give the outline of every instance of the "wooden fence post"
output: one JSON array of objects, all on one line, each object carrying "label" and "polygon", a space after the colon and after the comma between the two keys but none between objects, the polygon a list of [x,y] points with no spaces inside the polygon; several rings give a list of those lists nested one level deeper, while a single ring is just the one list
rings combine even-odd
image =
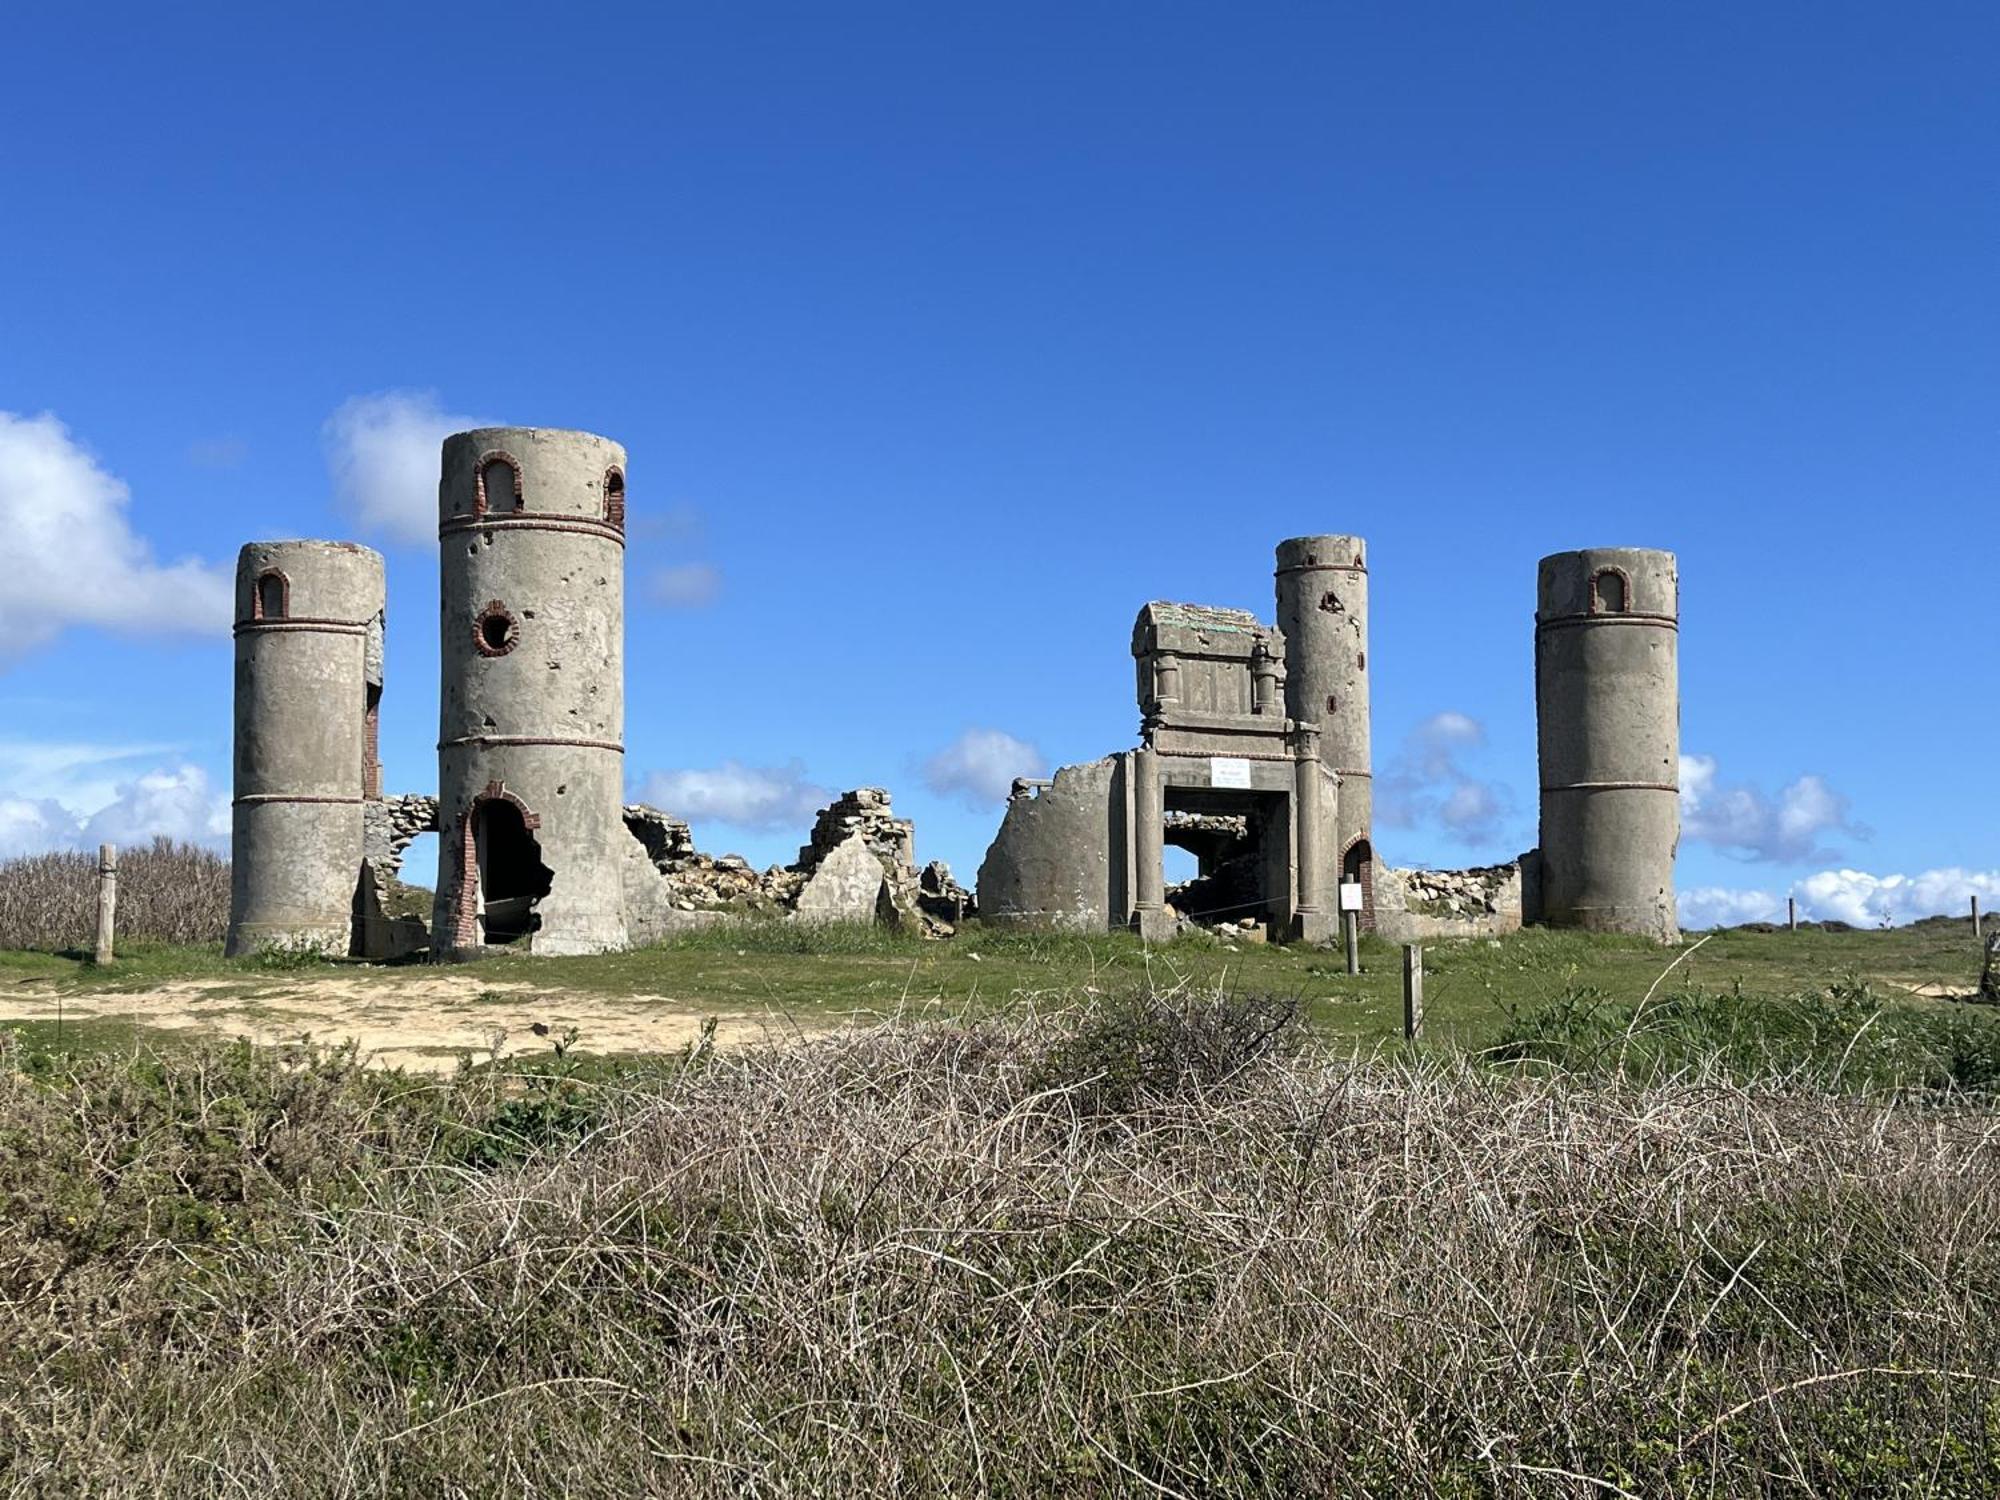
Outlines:
[{"label": "wooden fence post", "polygon": [[99,965],[108,965],[114,961],[114,937],[117,891],[117,853],[115,844],[106,843],[100,846],[100,853],[95,962]]},{"label": "wooden fence post", "polygon": [[1423,958],[1421,944],[1410,943],[1403,946],[1403,973],[1404,1033],[1406,1040],[1415,1041],[1421,1034],[1423,1015]]}]

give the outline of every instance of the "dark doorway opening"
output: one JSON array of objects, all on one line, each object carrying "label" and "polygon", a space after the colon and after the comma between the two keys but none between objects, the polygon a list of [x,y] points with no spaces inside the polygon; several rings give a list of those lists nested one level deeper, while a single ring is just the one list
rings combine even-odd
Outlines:
[{"label": "dark doorway opening", "polygon": [[553,874],[540,860],[539,845],[528,828],[520,808],[504,797],[481,800],[474,817],[474,847],[481,897],[482,941],[489,946],[515,943],[539,929],[541,919],[534,907],[551,890]]},{"label": "dark doorway opening", "polygon": [[1341,870],[1342,884],[1361,883],[1363,903],[1359,918],[1360,926],[1365,930],[1373,930],[1374,920],[1372,878],[1372,846],[1365,837],[1350,845],[1343,855]]}]

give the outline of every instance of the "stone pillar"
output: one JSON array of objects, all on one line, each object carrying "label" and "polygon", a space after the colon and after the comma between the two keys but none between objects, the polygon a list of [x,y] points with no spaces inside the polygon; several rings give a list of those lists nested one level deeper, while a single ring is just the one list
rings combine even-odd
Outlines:
[{"label": "stone pillar", "polygon": [[1677,572],[1673,554],[1649,549],[1599,548],[1550,555],[1539,563],[1536,656],[1543,920],[1550,925],[1639,934],[1664,942],[1678,939],[1673,873],[1679,831],[1678,769]]},{"label": "stone pillar", "polygon": [[232,825],[232,909],[226,950],[233,955],[269,948],[298,948],[345,954],[351,950],[353,910],[364,857],[363,805],[367,778],[368,636],[385,603],[381,555],[351,543],[306,540],[251,543],[240,550],[235,589],[235,734]]},{"label": "stone pillar", "polygon": [[441,630],[439,873],[432,951],[445,959],[504,944],[551,955],[621,949],[627,942],[619,851],[623,844],[623,596],[625,452],[618,444],[592,434],[551,429],[497,428],[455,434],[443,443],[440,494]]},{"label": "stone pillar", "polygon": [[1135,877],[1134,923],[1142,938],[1152,942],[1166,941],[1174,935],[1174,919],[1166,912],[1164,896],[1164,793],[1157,751],[1142,745],[1134,754],[1134,796],[1133,805]]},{"label": "stone pillar", "polygon": [[1318,732],[1310,725],[1298,727],[1294,733],[1294,794],[1293,798],[1295,866],[1294,907],[1291,935],[1298,940],[1317,943],[1329,941],[1335,929],[1335,914],[1328,910],[1328,864],[1323,839],[1328,830],[1322,796],[1326,776],[1320,759]]},{"label": "stone pillar", "polygon": [[1285,713],[1294,721],[1319,725],[1321,762],[1339,778],[1337,847],[1325,852],[1332,879],[1353,877],[1365,886],[1364,927],[1373,927],[1372,773],[1367,638],[1368,592],[1363,540],[1350,535],[1319,535],[1281,541],[1276,552],[1276,622],[1286,641]]}]

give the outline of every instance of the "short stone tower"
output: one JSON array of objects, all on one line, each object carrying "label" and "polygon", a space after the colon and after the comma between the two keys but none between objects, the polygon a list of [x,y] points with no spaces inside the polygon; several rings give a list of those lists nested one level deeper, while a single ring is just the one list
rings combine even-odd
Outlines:
[{"label": "short stone tower", "polygon": [[[1362,926],[1374,926],[1374,872],[1369,680],[1367,673],[1368,579],[1362,538],[1344,535],[1293,537],[1276,548],[1276,621],[1287,645],[1285,703],[1288,718],[1318,725],[1321,763],[1338,777],[1337,878],[1363,885]],[[1329,879],[1328,902],[1334,902]]]},{"label": "short stone tower", "polygon": [[1541,918],[1550,925],[1639,934],[1665,942],[1678,939],[1673,873],[1679,832],[1678,770],[1677,569],[1674,554],[1650,549],[1599,548],[1548,555],[1539,564],[1536,628],[1536,678],[1540,788]]},{"label": "short stone tower", "polygon": [[250,543],[239,554],[235,588],[235,697],[232,907],[226,950],[233,955],[274,947],[349,953],[364,856],[364,800],[381,794],[374,722],[382,684],[383,560],[377,552],[351,543],[300,540]]},{"label": "short stone tower", "polygon": [[434,955],[446,959],[506,945],[550,955],[623,948],[627,941],[620,862],[607,854],[629,840],[623,825],[623,573],[626,454],[620,445],[588,433],[536,428],[491,428],[456,434],[443,443],[440,495],[441,625],[441,715],[439,749],[439,872],[432,936]]}]

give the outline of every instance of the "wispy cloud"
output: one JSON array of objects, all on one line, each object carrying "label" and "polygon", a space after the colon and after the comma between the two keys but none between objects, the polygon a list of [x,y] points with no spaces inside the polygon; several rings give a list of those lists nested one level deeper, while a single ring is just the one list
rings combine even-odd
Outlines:
[{"label": "wispy cloud", "polygon": [[1464,757],[1485,745],[1485,726],[1464,713],[1448,710],[1431,715],[1410,732],[1376,785],[1375,820],[1392,827],[1437,826],[1460,844],[1487,844],[1500,837],[1512,812],[1511,800],[1502,785],[1476,776],[1464,765]]},{"label": "wispy cloud", "polygon": [[1683,837],[1709,844],[1734,857],[1752,861],[1795,864],[1838,859],[1839,850],[1824,842],[1830,834],[1866,839],[1868,831],[1850,820],[1848,800],[1817,775],[1801,775],[1772,797],[1748,785],[1725,785],[1720,781],[1715,757],[1684,753],[1679,764],[1680,807]]},{"label": "wispy cloud", "polygon": [[6,582],[0,589],[0,662],[44,644],[74,624],[125,631],[206,633],[223,631],[230,620],[231,586],[224,568],[191,558],[164,565],[156,562],[151,545],[131,528],[128,486],[104,470],[54,415],[24,416],[0,411],[0,535],[7,537]]},{"label": "wispy cloud", "polygon": [[1969,911],[1969,899],[1976,895],[1989,910],[2000,903],[2000,872],[1947,867],[1910,874],[1893,873],[1884,875],[1844,868],[1823,870],[1798,880],[1789,891],[1703,887],[1682,891],[1678,899],[1682,926],[1693,929],[1783,918],[1788,894],[1795,896],[1802,920],[1836,920],[1864,928],[1897,925],[1931,915],[1956,915]]},{"label": "wispy cloud", "polygon": [[113,747],[51,746],[25,747],[17,742],[0,747],[0,856],[113,842],[130,845],[163,836],[222,847],[230,833],[230,799],[200,767],[183,762],[119,772],[113,768],[141,752]]},{"label": "wispy cloud", "polygon": [[666,566],[655,570],[649,577],[646,584],[647,596],[655,603],[667,608],[690,609],[706,608],[716,602],[721,590],[721,574],[712,564],[697,562]]},{"label": "wispy cloud", "polygon": [[967,729],[925,763],[924,780],[933,793],[954,797],[974,808],[987,809],[1007,798],[1015,778],[1039,775],[1047,762],[1036,746],[995,728],[976,727]]},{"label": "wispy cloud", "polygon": [[797,760],[778,767],[751,767],[731,759],[716,767],[653,771],[642,780],[639,797],[693,823],[710,821],[748,830],[767,830],[808,825],[818,810],[833,800],[828,790],[811,781]]},{"label": "wispy cloud", "polygon": [[321,434],[336,501],[364,531],[405,543],[435,542],[438,524],[437,501],[442,441],[451,433],[494,424],[486,419],[445,412],[435,391],[393,390],[350,398],[327,418]]}]

